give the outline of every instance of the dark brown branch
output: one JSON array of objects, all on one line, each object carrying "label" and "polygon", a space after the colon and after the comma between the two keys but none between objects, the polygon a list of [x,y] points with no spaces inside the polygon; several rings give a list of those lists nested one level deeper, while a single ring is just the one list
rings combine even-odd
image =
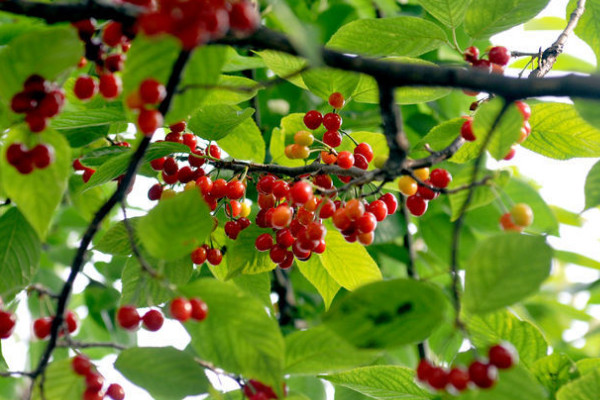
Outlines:
[{"label": "dark brown branch", "polygon": [[402,122],[400,110],[395,101],[394,87],[389,85],[384,81],[378,81],[380,110],[383,124],[383,131],[387,141],[390,153],[384,170],[388,170],[395,171],[405,160],[410,147],[408,140],[402,126]]},{"label": "dark brown branch", "polygon": [[539,59],[538,66],[528,77],[529,79],[540,78],[544,77],[552,68],[556,61],[558,56],[562,53],[565,45],[569,36],[575,29],[585,9],[586,0],[578,0],[575,10],[571,13],[569,21],[567,25],[553,44],[543,52],[541,58]]},{"label": "dark brown branch", "polygon": [[[65,310],[70,297],[74,281],[83,267],[88,247],[103,221],[117,203],[123,200],[150,143],[151,137],[146,136],[140,143],[134,154],[125,174],[115,193],[106,201],[94,216],[82,239],[72,264],[70,273],[62,289],[57,305],[56,314],[51,327],[51,334],[45,350],[36,368],[31,375],[34,379],[43,374],[56,347],[59,331],[63,323]],[[168,94],[158,108],[165,115],[169,109],[170,105],[186,64],[190,56],[189,51],[182,51],[175,62],[166,88]]]},{"label": "dark brown branch", "polygon": [[0,10],[10,13],[32,17],[40,18],[51,24],[62,22],[74,22],[92,18],[106,20],[110,19],[128,24],[134,23],[137,15],[141,9],[130,4],[125,3],[120,4],[96,1],[64,2],[66,3],[56,2],[49,3],[14,0],[0,2]]}]

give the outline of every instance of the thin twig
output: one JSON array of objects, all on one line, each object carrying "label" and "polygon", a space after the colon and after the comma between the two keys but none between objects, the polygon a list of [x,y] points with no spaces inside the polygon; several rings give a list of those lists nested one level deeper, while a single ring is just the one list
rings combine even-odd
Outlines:
[{"label": "thin twig", "polygon": [[144,271],[149,274],[153,278],[158,279],[162,277],[150,266],[141,253],[137,245],[133,228],[127,216],[125,204],[121,200],[121,208],[123,215],[123,222],[127,232],[131,248],[134,255],[138,261]]},{"label": "thin twig", "polygon": [[74,348],[78,349],[95,348],[110,348],[118,350],[124,350],[128,348],[123,345],[115,343],[107,342],[84,342],[76,341],[69,339],[70,340],[58,341],[57,343],[57,347],[62,348]]}]

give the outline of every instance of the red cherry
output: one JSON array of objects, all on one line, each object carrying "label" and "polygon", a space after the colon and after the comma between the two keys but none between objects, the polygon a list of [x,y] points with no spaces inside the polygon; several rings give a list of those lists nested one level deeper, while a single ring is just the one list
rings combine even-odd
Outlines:
[{"label": "red cherry", "polygon": [[153,309],[145,313],[142,319],[144,328],[148,330],[153,332],[158,331],[162,327],[164,322],[164,318],[161,312],[157,310]]},{"label": "red cherry", "polygon": [[365,212],[364,215],[359,218],[356,222],[356,227],[359,233],[368,233],[372,232],[376,229],[377,221],[376,216],[369,212]]},{"label": "red cherry", "polygon": [[464,369],[455,367],[450,370],[448,377],[449,384],[453,387],[458,391],[463,391],[468,388],[469,379],[470,381],[468,372]]},{"label": "red cherry", "polygon": [[357,237],[358,240],[362,245],[367,246],[373,243],[374,239],[374,232],[368,232],[366,233],[359,233]]},{"label": "red cherry", "polygon": [[291,208],[285,205],[281,205],[274,209],[272,214],[271,225],[277,229],[281,229],[287,227],[291,222],[293,215]]},{"label": "red cherry", "polygon": [[374,154],[372,148],[368,143],[362,142],[357,145],[354,150],[354,154],[360,154],[364,156],[369,163],[373,160],[374,156]]},{"label": "red cherry", "polygon": [[283,269],[287,269],[291,267],[294,261],[294,254],[291,252],[289,250],[286,254],[284,261],[280,263],[278,263],[279,268]]},{"label": "red cherry", "polygon": [[109,386],[106,391],[106,396],[107,396],[114,400],[124,400],[125,396],[125,393],[123,388],[118,384],[114,383],[110,385]]},{"label": "red cherry", "polygon": [[284,247],[279,245],[274,245],[270,250],[269,254],[272,261],[277,264],[284,262],[286,257],[287,251],[288,250]]},{"label": "red cherry", "polygon": [[175,159],[171,157],[168,158],[167,157],[163,163],[163,171],[168,175],[173,175],[177,174],[178,170],[178,165]]},{"label": "red cherry", "polygon": [[200,190],[202,194],[206,195],[210,193],[211,193],[213,187],[213,183],[209,176],[202,176],[196,180],[196,185]]},{"label": "red cherry", "polygon": [[8,147],[6,155],[7,160],[11,165],[15,165],[27,156],[28,150],[24,144],[20,143],[13,143]]},{"label": "red cherry", "polygon": [[310,239],[314,241],[319,241],[325,238],[327,231],[326,227],[321,223],[319,222],[314,222],[309,225],[308,226],[306,232],[306,236]]},{"label": "red cherry", "polygon": [[207,317],[208,313],[208,305],[202,300],[198,298],[193,298],[189,300],[192,307],[192,316],[191,314],[192,319],[199,321],[203,321]]},{"label": "red cherry", "polygon": [[469,141],[474,141],[477,139],[476,138],[473,131],[473,122],[472,118],[468,118],[463,124],[461,127],[461,135],[464,140]]},{"label": "red cherry", "polygon": [[365,157],[361,154],[355,154],[354,157],[354,166],[358,168],[363,170],[367,170],[368,169],[369,163]]},{"label": "red cherry", "polygon": [[203,264],[206,261],[207,257],[207,251],[206,249],[202,247],[197,247],[191,254],[191,259],[194,264],[199,265]]},{"label": "red cherry", "polygon": [[330,176],[329,175],[319,174],[321,175],[316,175],[313,180],[314,184],[319,187],[326,190],[331,189],[333,186],[333,182]]},{"label": "red cherry", "polygon": [[38,168],[43,169],[49,166],[54,160],[54,149],[49,145],[42,144],[38,144],[31,150],[29,156],[34,165]]},{"label": "red cherry", "polygon": [[288,183],[284,181],[280,180],[277,181],[273,183],[272,192],[273,196],[277,199],[282,199],[287,197],[290,193],[290,187]]},{"label": "red cherry", "polygon": [[92,98],[98,91],[98,83],[91,76],[87,75],[82,75],[77,78],[74,87],[74,93],[77,98],[81,100],[87,100]]},{"label": "red cherry", "polygon": [[506,345],[493,345],[489,350],[489,363],[493,365],[499,369],[506,369],[511,368],[515,364],[516,360],[516,355],[517,353],[513,346]]},{"label": "red cherry", "polygon": [[105,74],[100,76],[99,90],[101,95],[106,99],[110,100],[116,98],[120,95],[122,88],[122,83],[120,78],[113,74]]},{"label": "red cherry", "polygon": [[231,4],[229,14],[229,25],[232,30],[243,35],[247,35],[256,30],[260,23],[260,16],[256,7],[252,2],[246,1],[242,1]]},{"label": "red cherry", "polygon": [[221,149],[215,144],[211,144],[209,147],[209,155],[214,158],[219,159],[221,158]]},{"label": "red cherry", "polygon": [[277,179],[274,175],[268,175],[261,177],[256,186],[257,190],[258,190],[259,194],[267,195],[272,193],[273,185]]},{"label": "red cherry", "polygon": [[71,366],[73,370],[77,375],[86,376],[90,374],[92,365],[88,357],[82,354],[78,354],[73,358],[71,362]]},{"label": "red cherry", "polygon": [[298,205],[302,205],[309,201],[313,197],[313,193],[312,186],[306,181],[299,181],[293,185],[290,189],[290,199],[293,204]]},{"label": "red cherry", "polygon": [[418,365],[416,371],[417,378],[421,381],[426,382],[429,378],[434,367],[433,366],[429,361],[425,359],[421,359],[421,360]]},{"label": "red cherry", "polygon": [[511,55],[507,48],[502,46],[496,46],[489,49],[488,57],[490,62],[498,65],[503,66],[507,65],[510,59]]},{"label": "red cherry", "polygon": [[[247,228],[251,225],[251,222],[248,218],[244,217],[240,217],[237,221],[239,224],[242,230],[243,230]],[[241,206],[240,204],[240,208],[241,210]]]},{"label": "red cherry", "polygon": [[140,85],[139,91],[141,99],[144,104],[148,104],[152,105],[160,103],[164,99],[166,95],[166,90],[164,86],[159,82],[153,79],[145,79]]},{"label": "red cherry", "polygon": [[125,329],[130,330],[134,330],[138,329],[141,318],[136,308],[130,305],[126,305],[119,308],[117,314],[117,321],[120,326]]},{"label": "red cherry", "polygon": [[227,193],[227,183],[228,182],[223,179],[218,179],[213,182],[213,185],[210,193],[214,198],[219,199],[225,197]]},{"label": "red cherry", "polygon": [[439,188],[446,188],[451,181],[453,177],[451,175],[447,170],[437,168],[430,172],[430,181],[432,186]]},{"label": "red cherry", "polygon": [[406,205],[411,214],[415,216],[422,216],[426,212],[428,204],[426,200],[421,197],[417,195],[411,195],[406,200]]},{"label": "red cherry", "polygon": [[91,372],[91,373],[85,376],[86,384],[86,388],[92,391],[96,391],[97,392],[101,390],[104,383],[104,377],[101,375],[97,373]]},{"label": "red cherry", "polygon": [[52,322],[52,318],[48,317],[44,317],[35,320],[33,324],[33,330],[34,334],[38,339],[42,340],[48,337],[50,334]]},{"label": "red cherry", "polygon": [[398,203],[397,199],[394,195],[390,193],[385,193],[387,194],[382,195],[380,199],[381,200],[385,203],[388,209],[388,215],[391,215],[395,213],[398,207]]},{"label": "red cherry", "polygon": [[178,298],[173,299],[170,305],[170,313],[173,318],[181,322],[184,322],[191,318],[192,308],[191,303],[187,299],[180,297],[176,297]]},{"label": "red cherry", "polygon": [[177,175],[177,179],[182,183],[187,183],[193,180],[194,180],[194,171],[188,166],[184,166],[178,170]]},{"label": "red cherry", "polygon": [[170,125],[169,128],[172,131],[178,133],[184,132],[187,126],[187,123],[184,121],[180,121],[180,122]]},{"label": "red cherry", "polygon": [[[192,150],[191,154],[188,157],[188,161],[192,167],[200,167],[205,164],[206,159],[201,156],[205,155],[202,149],[196,149],[196,150]],[[196,157],[196,156],[200,156],[201,157]]]},{"label": "red cherry", "polygon": [[227,184],[227,198],[235,200],[243,197],[246,189],[245,185],[240,181],[236,179],[234,179]]},{"label": "red cherry", "polygon": [[13,96],[11,100],[11,108],[13,112],[18,113],[27,113],[32,111],[37,107],[37,102],[29,93],[21,92]]},{"label": "red cherry", "polygon": [[159,171],[163,170],[166,159],[165,157],[163,157],[155,159],[149,162],[153,170],[158,171]]},{"label": "red cherry", "polygon": [[96,30],[95,21],[94,19],[87,19],[83,20],[72,22],[72,24],[78,31],[80,38],[83,40],[89,39],[94,34]]},{"label": "red cherry", "polygon": [[110,47],[115,47],[121,43],[125,40],[123,33],[122,24],[118,22],[110,21],[104,28],[102,35],[102,41]]},{"label": "red cherry", "polygon": [[473,62],[477,60],[479,56],[479,50],[476,46],[471,46],[465,50],[464,55],[465,60],[472,63]]},{"label": "red cherry", "polygon": [[376,218],[377,222],[381,222],[382,221],[387,217],[388,213],[387,205],[381,200],[376,200],[372,202],[367,206],[366,211],[367,211],[373,214]]},{"label": "red cherry", "polygon": [[48,123],[48,119],[40,114],[34,113],[30,113],[25,116],[25,121],[28,125],[30,130],[35,133],[42,132],[47,127]]},{"label": "red cherry", "polygon": [[323,120],[323,124],[325,128],[329,131],[335,131],[339,130],[342,124],[342,119],[340,115],[338,114],[332,113],[328,113],[324,115]]},{"label": "red cherry", "polygon": [[141,131],[144,135],[149,136],[153,134],[157,129],[163,125],[163,117],[159,110],[146,109],[142,109],[138,117],[138,125]]},{"label": "red cherry", "polygon": [[481,388],[489,388],[493,386],[495,382],[496,378],[496,371],[495,367],[484,363],[480,361],[475,361],[468,367],[469,378],[475,385]]},{"label": "red cherry", "polygon": [[83,394],[83,400],[102,400],[104,396],[102,392],[101,391],[97,391],[90,389],[86,389],[84,393]]},{"label": "red cherry", "polygon": [[175,143],[181,143],[183,142],[182,137],[179,133],[175,132],[171,132],[167,134],[165,138],[165,141]]},{"label": "red cherry", "polygon": [[267,233],[265,233],[258,236],[255,241],[255,248],[259,251],[263,252],[265,251],[269,251],[273,246],[273,239],[271,235]]},{"label": "red cherry", "polygon": [[78,326],[78,322],[76,314],[72,311],[68,310],[66,314],[65,319],[65,320],[67,327],[68,332],[71,334],[76,331]]},{"label": "red cherry", "polygon": [[157,183],[150,188],[148,192],[148,199],[152,201],[160,200],[163,190],[163,186],[159,183]]},{"label": "red cherry", "polygon": [[338,110],[344,107],[345,103],[345,101],[344,96],[340,93],[339,92],[335,92],[329,96],[328,102],[333,108]]},{"label": "red cherry", "polygon": [[338,153],[337,165],[338,164],[341,168],[345,169],[349,169],[353,166],[355,161],[352,153],[346,151],[342,151]]},{"label": "red cherry", "polygon": [[223,256],[223,255],[220,249],[219,249],[212,248],[207,251],[207,259],[210,264],[214,266],[218,265],[222,262]]},{"label": "red cherry", "polygon": [[294,242],[295,239],[290,230],[290,229],[285,228],[280,230],[276,233],[276,242],[283,247],[287,248],[291,246]]},{"label": "red cherry", "polygon": [[490,61],[483,59],[479,59],[472,62],[472,66],[475,68],[480,69],[486,72],[491,72],[491,65]]},{"label": "red cherry", "polygon": [[62,109],[64,102],[64,93],[58,89],[46,94],[39,104],[37,111],[42,116],[49,118],[56,116]]},{"label": "red cherry", "polygon": [[191,133],[187,133],[182,135],[183,140],[183,144],[184,144],[189,147],[191,151],[195,150],[197,146],[197,139],[195,135]]},{"label": "red cherry", "polygon": [[443,368],[439,367],[433,367],[431,371],[427,380],[428,384],[433,388],[437,390],[443,390],[448,383],[448,374]]},{"label": "red cherry", "polygon": [[312,110],[308,112],[304,115],[303,121],[304,123],[307,128],[313,130],[318,129],[323,121],[323,117],[321,113],[316,110]]},{"label": "red cherry", "polygon": [[226,234],[229,238],[233,240],[237,239],[238,236],[241,230],[241,228],[237,221],[229,221],[225,223],[224,228]]},{"label": "red cherry", "polygon": [[319,254],[323,254],[326,249],[326,242],[323,240],[322,239],[319,243],[319,244],[313,251],[314,253]]},{"label": "red cherry", "polygon": [[[435,199],[438,195],[438,193],[432,190],[425,186],[419,184],[417,194],[421,197],[426,200],[431,200]],[[430,185],[431,185],[431,181],[427,180],[424,182]]]},{"label": "red cherry", "polygon": [[352,221],[348,216],[346,212],[345,208],[340,208],[335,211],[332,217],[332,221],[334,225],[338,230],[343,231],[351,227],[352,225]]},{"label": "red cherry", "polygon": [[123,70],[124,66],[125,56],[121,54],[113,54],[108,56],[107,56],[105,60],[105,67],[108,71],[113,73],[116,72]]}]

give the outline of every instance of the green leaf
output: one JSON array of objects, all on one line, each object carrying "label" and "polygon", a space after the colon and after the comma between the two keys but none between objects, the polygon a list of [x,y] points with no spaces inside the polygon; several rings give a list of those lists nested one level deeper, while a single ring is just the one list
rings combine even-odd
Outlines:
[{"label": "green leaf", "polygon": [[30,283],[37,269],[40,260],[41,244],[36,233],[17,208],[12,207],[0,217],[0,261],[0,275],[2,278],[0,281],[0,295],[6,302],[11,297]]},{"label": "green leaf", "polygon": [[[429,145],[432,150],[439,151],[445,148],[453,142],[460,134],[461,125],[465,122],[464,118],[455,118],[441,123],[432,128],[414,147],[414,150],[425,150],[425,144]],[[456,158],[453,156],[448,160],[452,162],[463,163],[467,160],[460,158]]]},{"label": "green leaf", "polygon": [[220,282],[214,279],[201,279],[180,290],[189,297],[199,296],[208,304],[209,316],[201,323],[189,322],[184,325],[192,338],[192,346],[201,358],[229,372],[243,375],[246,378],[256,379],[274,388],[281,387],[284,362],[284,341],[276,321],[267,314],[265,306],[261,301],[232,284]]},{"label": "green leaf", "polygon": [[350,344],[340,336],[323,326],[320,326],[306,330],[294,332],[285,337],[286,356],[285,361],[285,373],[293,375],[312,375],[343,370],[360,365],[370,364],[379,356],[379,352],[371,350],[360,350]]},{"label": "green leaf", "polygon": [[[159,279],[154,278],[144,271],[135,256],[128,259],[122,272],[121,280],[123,285],[120,303],[124,305],[131,304],[140,307],[154,306],[164,303],[173,298],[173,292]],[[170,284],[182,286],[188,283],[193,272],[193,266],[190,257],[187,255],[177,260],[171,261],[156,260],[150,257],[145,257],[146,262],[159,274],[164,277]]]},{"label": "green leaf", "polygon": [[564,160],[576,157],[600,157],[600,131],[590,125],[579,116],[573,105],[554,103],[543,103],[532,106],[532,115],[530,121],[532,132],[522,145],[528,149],[550,158]]},{"label": "green leaf", "polygon": [[43,396],[40,392],[39,385],[33,385],[33,400],[58,400],[82,398],[85,387],[85,379],[73,372],[71,365],[71,358],[59,361],[55,361],[49,364],[46,370]]},{"label": "green leaf", "polygon": [[[449,265],[451,256],[451,246],[449,245],[452,241],[453,231],[453,224],[445,213],[438,213],[437,214],[425,215],[419,222],[420,231],[429,250],[434,253],[447,265]],[[475,246],[477,241],[476,237],[473,232],[469,227],[464,227],[461,232],[460,245],[459,253],[461,262],[466,262],[472,250]]]},{"label": "green leaf", "polygon": [[600,162],[597,162],[591,169],[588,173],[585,184],[585,210],[600,205]]},{"label": "green leaf", "polygon": [[548,394],[544,388],[527,369],[517,366],[509,370],[500,372],[498,380],[492,389],[485,390],[470,390],[455,398],[461,400],[514,400],[517,393],[519,400],[543,400],[548,399]]},{"label": "green leaf", "polygon": [[546,243],[544,238],[513,233],[503,233],[491,237],[480,243],[473,253],[470,261],[465,267],[466,272],[465,291],[463,300],[466,310],[476,313],[483,313],[493,311],[499,308],[513,304],[537,291],[542,283],[549,275],[552,257],[552,249]]},{"label": "green leaf", "polygon": [[311,257],[308,261],[304,262],[297,261],[296,264],[302,274],[317,290],[323,299],[326,311],[330,307],[331,303],[341,287],[329,274],[325,268],[320,258],[316,257]]},{"label": "green leaf", "polygon": [[[567,71],[584,73],[588,74],[593,73],[596,71],[595,65],[574,55],[562,53],[557,59],[552,68],[555,71]],[[518,60],[508,65],[512,68],[521,70],[525,68],[530,61],[531,57],[523,57]],[[582,100],[584,102],[588,101]],[[566,26],[566,22],[564,26]]]},{"label": "green leaf", "polygon": [[[444,88],[420,87],[403,87],[395,90],[396,103],[401,104],[413,104],[432,101],[450,94],[451,90]],[[360,103],[379,104],[379,93],[377,84],[374,78],[367,75],[361,75],[360,80],[352,96],[352,100]],[[413,64],[436,67],[436,64],[421,59],[405,57],[389,57],[382,60],[391,63],[396,62],[400,63]]]},{"label": "green leaf", "polygon": [[310,69],[302,74],[302,79],[310,91],[320,97],[327,100],[332,93],[336,92],[340,92],[345,98],[349,98],[357,86],[361,77],[359,74],[336,69],[323,67],[323,68]]},{"label": "green leaf", "polygon": [[33,74],[38,74],[50,81],[55,81],[67,74],[69,69],[75,68],[83,53],[83,44],[79,39],[75,29],[63,26],[61,27],[51,27],[25,33],[17,37],[0,51],[0,75],[2,79],[0,83],[0,97],[7,106],[14,94],[22,90],[24,81]]},{"label": "green leaf", "polygon": [[349,294],[336,303],[324,318],[327,325],[351,343],[362,348],[374,348],[389,347],[418,342],[423,340],[429,336],[435,327],[441,323],[447,303],[443,294],[437,287],[423,282],[405,279],[397,279],[374,283],[364,286]]},{"label": "green leaf", "polygon": [[586,374],[599,368],[600,368],[600,358],[589,358],[585,359],[581,359],[576,362],[578,372],[582,375]]},{"label": "green leaf", "polygon": [[558,17],[554,17],[548,16],[534,19],[529,21],[525,23],[523,27],[525,31],[555,30],[563,30],[567,24],[567,22],[565,19]]},{"label": "green leaf", "polygon": [[206,140],[219,140],[231,133],[232,130],[254,114],[254,110],[250,108],[242,109],[238,107],[225,105],[216,105],[214,106],[208,106],[200,108],[192,117],[189,121],[188,126],[190,131],[195,132],[199,136]]},{"label": "green leaf", "polygon": [[556,354],[556,353],[537,360],[533,366],[532,371],[540,383],[542,383],[550,393],[554,395],[560,387],[567,383],[572,377],[577,368],[575,364],[566,354]]},{"label": "green leaf", "polygon": [[[236,240],[227,240],[227,273],[225,279],[230,279],[239,274],[258,274],[264,272],[273,270],[276,266],[271,260],[268,252],[258,252],[255,247],[255,240],[264,230],[259,228],[254,224],[240,233]],[[222,269],[222,266],[216,266],[217,269]]]},{"label": "green leaf", "polygon": [[304,89],[308,89],[302,78],[302,74],[298,73],[300,71],[305,67],[307,63],[304,59],[290,55],[286,53],[269,50],[265,50],[260,52],[256,52],[257,55],[262,58],[268,68],[280,77],[284,77],[293,84]]},{"label": "green leaf", "polygon": [[381,280],[382,276],[378,266],[363,246],[357,243],[348,243],[338,231],[329,223],[326,228],[328,229],[325,240],[327,244],[326,249],[323,254],[317,255],[315,254],[329,274],[339,285],[349,290],[354,290],[363,285],[376,281]]},{"label": "green leaf", "polygon": [[596,369],[564,385],[559,389],[556,395],[556,400],[594,400],[600,398],[600,369]]},{"label": "green leaf", "polygon": [[415,17],[403,16],[393,18],[357,20],[343,26],[334,34],[327,44],[328,48],[343,50],[373,56],[418,56],[442,46],[447,40],[446,35],[442,29],[434,23]]},{"label": "green leaf", "polygon": [[101,166],[108,161],[113,158],[121,154],[130,152],[132,151],[128,148],[120,146],[109,146],[107,147],[102,147],[91,151],[79,158],[83,165],[90,167],[96,167]]},{"label": "green leaf", "polygon": [[215,105],[220,104],[231,105],[235,105],[248,100],[257,95],[259,88],[258,83],[254,80],[239,76],[220,75],[214,85],[206,85],[207,87],[214,86],[214,88],[208,89],[200,89],[206,94],[201,103],[203,105]]},{"label": "green leaf", "polygon": [[209,384],[203,369],[194,359],[192,355],[171,347],[141,347],[128,349],[121,352],[115,363],[115,367],[129,380],[135,384],[145,389],[153,396],[162,399],[170,399],[177,400],[186,396],[207,393]]},{"label": "green leaf", "polygon": [[63,129],[86,128],[106,125],[111,123],[126,122],[127,118],[123,109],[121,108],[111,107],[109,108],[93,109],[68,112],[69,111],[62,112],[56,117],[51,120],[50,126],[59,130]]},{"label": "green leaf", "polygon": [[136,226],[136,230],[146,250],[154,257],[167,260],[175,260],[185,255],[189,255],[196,247],[203,243],[212,230],[212,219],[207,205],[198,191],[192,190],[177,194],[174,198],[162,201],[145,216],[140,219]]},{"label": "green leaf", "polygon": [[376,399],[410,399],[412,400],[433,398],[432,393],[418,386],[415,382],[415,373],[413,369],[397,366],[370,366],[353,369],[345,372],[323,376],[323,378],[335,384],[342,385]]},{"label": "green leaf", "polygon": [[253,69],[265,68],[265,63],[261,58],[257,57],[249,57],[240,55],[234,48],[227,46],[227,55],[225,64],[223,67],[223,72],[235,72]]},{"label": "green leaf", "polygon": [[[574,30],[575,34],[589,45],[595,53],[597,60],[600,60],[600,26],[599,22],[600,14],[600,3],[596,0],[590,0],[585,3],[585,9]],[[566,9],[566,18],[569,18],[571,13],[575,10],[577,4],[577,0],[570,0]]]},{"label": "green leaf", "polygon": [[600,262],[585,256],[572,252],[567,251],[555,250],[554,253],[554,258],[564,263],[577,265],[581,266],[595,269],[600,270]]},{"label": "green leaf", "polygon": [[522,180],[513,177],[504,188],[504,192],[509,196],[514,203],[526,203],[532,208],[534,215],[534,220],[531,226],[527,227],[527,232],[530,232],[539,234],[546,233],[557,236],[559,235],[559,228],[557,219],[552,211],[534,187]]},{"label": "green leaf", "polygon": [[474,315],[468,314],[465,319],[466,324],[471,336],[474,345],[479,348],[486,349],[502,341],[506,341],[512,344],[518,352],[520,362],[529,368],[539,359],[547,355],[548,349],[548,344],[540,330],[530,322],[520,320],[513,314],[506,310],[503,310],[483,315]]},{"label": "green leaf", "polygon": [[7,196],[14,202],[41,239],[45,239],[55,211],[59,205],[67,188],[67,183],[71,168],[70,148],[64,137],[51,129],[47,129],[37,136],[40,142],[50,145],[54,148],[55,160],[50,166],[44,169],[37,169],[26,175],[20,174],[15,167],[9,165],[6,159],[6,147],[13,142],[29,143],[30,134],[28,130],[20,127],[11,130],[6,141],[6,145],[2,152],[0,164],[1,181]]},{"label": "green leaf", "polygon": [[537,15],[547,4],[549,0],[479,0],[471,2],[466,14],[464,23],[466,32],[473,38],[484,39],[515,26],[525,22]]},{"label": "green leaf", "polygon": [[260,130],[253,119],[247,118],[236,127],[225,137],[217,141],[218,145],[232,157],[236,159],[246,160],[261,163],[264,161],[266,153],[266,145]]},{"label": "green leaf", "polygon": [[457,27],[462,24],[464,18],[471,1],[469,0],[418,0],[419,3],[431,14],[437,19],[449,27]]},{"label": "green leaf", "polygon": [[[573,103],[578,114],[588,123],[597,129],[600,128],[600,118],[598,115],[597,111],[599,103],[595,100],[581,99],[573,99]],[[595,66],[592,66],[592,73],[596,70]]]}]

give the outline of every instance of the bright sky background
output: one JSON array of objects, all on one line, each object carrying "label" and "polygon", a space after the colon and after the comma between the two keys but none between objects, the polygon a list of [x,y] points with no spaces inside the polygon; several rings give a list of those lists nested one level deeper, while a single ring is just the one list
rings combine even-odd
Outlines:
[{"label": "bright sky background", "polygon": [[[496,163],[492,168],[513,165],[517,166],[522,174],[532,178],[542,186],[540,192],[548,204],[556,205],[574,212],[582,212],[584,205],[584,182],[590,168],[598,160],[592,159],[581,159],[562,161],[548,159],[519,147],[514,159],[509,162]],[[561,226],[561,238],[550,238],[551,244],[557,248],[578,252],[600,261],[599,233],[600,229],[600,210],[594,209],[581,214],[586,221],[583,229]],[[539,47],[546,48],[559,36],[557,31],[534,32],[524,31],[522,27],[518,27],[493,38],[494,44],[506,45],[511,50],[537,52]],[[26,302],[22,301],[19,310],[19,321],[16,334],[11,338],[2,342],[2,350],[11,370],[23,370],[25,365],[26,344],[31,336],[30,327],[32,322],[27,320]],[[185,348],[189,342],[189,336],[179,323],[166,318],[164,327],[157,333],[150,333],[142,329],[139,333],[139,346],[173,346],[179,349]],[[99,365],[100,372],[104,374],[108,383],[117,382],[125,388],[126,398],[138,400],[152,400],[147,392],[131,384],[112,368],[115,356],[105,357]],[[589,47],[578,38],[570,37],[564,51],[595,64],[595,56]],[[573,282],[590,282],[600,278],[600,272],[571,265],[567,270],[567,278]],[[565,10],[568,0],[552,0],[549,5],[539,16],[565,17]],[[146,189],[140,187],[145,186],[149,188],[150,180],[138,179],[136,189],[141,195],[129,201],[134,205],[149,209],[150,203],[145,198]],[[565,333],[565,340],[575,340],[582,337],[585,332],[586,325],[575,325]],[[560,300],[580,307],[584,306],[587,299],[584,294],[572,299],[570,295],[566,295]],[[79,278],[76,282],[76,291],[81,292],[87,283],[87,278]],[[600,306],[592,311],[596,318],[600,318]],[[79,317],[85,317],[85,309],[77,309]],[[210,378],[219,386],[218,379],[214,376]],[[329,399],[333,399],[332,390],[328,390]],[[88,267],[85,271],[94,274],[93,269]],[[201,396],[187,398],[188,400],[204,398]],[[232,388],[231,383],[224,382],[226,387]],[[508,74],[515,74],[519,71],[508,71]],[[561,75],[558,71],[550,75]],[[512,47],[515,43],[520,47]]]}]

